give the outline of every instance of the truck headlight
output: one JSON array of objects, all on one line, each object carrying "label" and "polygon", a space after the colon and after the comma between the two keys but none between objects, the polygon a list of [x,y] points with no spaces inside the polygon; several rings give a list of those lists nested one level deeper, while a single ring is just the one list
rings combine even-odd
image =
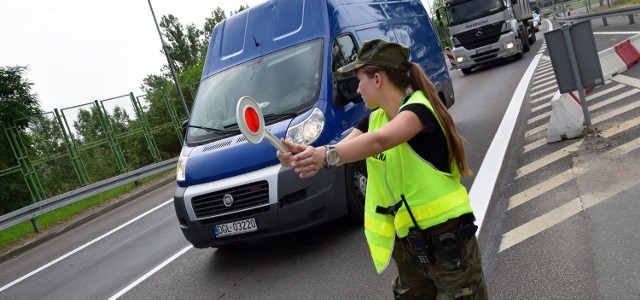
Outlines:
[{"label": "truck headlight", "polygon": [[320,135],[324,127],[325,121],[325,117],[322,111],[315,107],[314,109],[308,118],[296,125],[288,128],[286,135],[286,140],[291,141],[295,143],[304,145],[308,145],[314,142]]},{"label": "truck headlight", "polygon": [[184,181],[186,176],[186,166],[188,157],[182,156],[180,156],[178,160],[177,165],[176,180],[179,181]]}]

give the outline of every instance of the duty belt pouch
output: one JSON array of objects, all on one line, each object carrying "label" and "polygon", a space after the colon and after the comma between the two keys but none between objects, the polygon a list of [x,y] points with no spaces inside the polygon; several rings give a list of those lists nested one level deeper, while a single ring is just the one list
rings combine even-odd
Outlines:
[{"label": "duty belt pouch", "polygon": [[440,235],[435,238],[435,243],[438,249],[443,253],[447,260],[454,261],[458,261],[461,257],[463,241],[459,240],[456,235],[452,233],[446,233],[441,235]]},{"label": "duty belt pouch", "polygon": [[459,265],[462,254],[462,250],[464,246],[464,242],[474,236],[478,228],[475,224],[471,223],[463,226],[458,230],[449,233],[445,233],[434,237],[434,243],[436,246],[444,255],[448,260],[457,262]]}]

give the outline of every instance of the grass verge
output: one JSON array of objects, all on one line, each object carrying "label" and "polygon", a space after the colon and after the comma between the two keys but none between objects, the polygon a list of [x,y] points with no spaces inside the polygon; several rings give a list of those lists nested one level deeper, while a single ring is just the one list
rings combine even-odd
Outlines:
[{"label": "grass verge", "polygon": [[[36,233],[31,221],[26,221],[6,229],[0,232],[0,252],[4,252],[5,249],[20,242],[25,241],[45,232],[49,229],[57,225],[72,219],[89,209],[95,208],[108,200],[113,199],[133,190],[137,187],[134,183],[129,183],[114,189],[104,192],[44,214],[36,218],[41,233]],[[139,185],[149,182],[159,178],[167,176],[176,171],[170,170],[162,173],[158,174],[139,180]]]}]

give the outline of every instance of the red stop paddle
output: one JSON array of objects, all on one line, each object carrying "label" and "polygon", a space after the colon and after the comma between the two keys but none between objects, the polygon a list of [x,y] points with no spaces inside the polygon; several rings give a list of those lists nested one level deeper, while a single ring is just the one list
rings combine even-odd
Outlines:
[{"label": "red stop paddle", "polygon": [[282,142],[269,131],[265,129],[265,124],[262,112],[259,106],[255,100],[248,96],[244,96],[238,100],[236,110],[236,117],[240,131],[247,140],[253,144],[257,144],[261,142],[263,138],[266,138],[269,143],[282,152],[289,152]]}]

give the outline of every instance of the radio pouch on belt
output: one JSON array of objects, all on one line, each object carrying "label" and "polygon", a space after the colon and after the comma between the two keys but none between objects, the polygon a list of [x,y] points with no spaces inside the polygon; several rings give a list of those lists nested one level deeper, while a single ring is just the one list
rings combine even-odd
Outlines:
[{"label": "radio pouch on belt", "polygon": [[419,262],[426,265],[435,261],[433,245],[428,238],[423,230],[420,229],[415,219],[403,194],[401,196],[401,201],[394,205],[387,208],[377,206],[376,212],[384,214],[390,214],[394,215],[403,204],[405,205],[414,225],[414,227],[409,228],[407,238],[418,259]]}]

